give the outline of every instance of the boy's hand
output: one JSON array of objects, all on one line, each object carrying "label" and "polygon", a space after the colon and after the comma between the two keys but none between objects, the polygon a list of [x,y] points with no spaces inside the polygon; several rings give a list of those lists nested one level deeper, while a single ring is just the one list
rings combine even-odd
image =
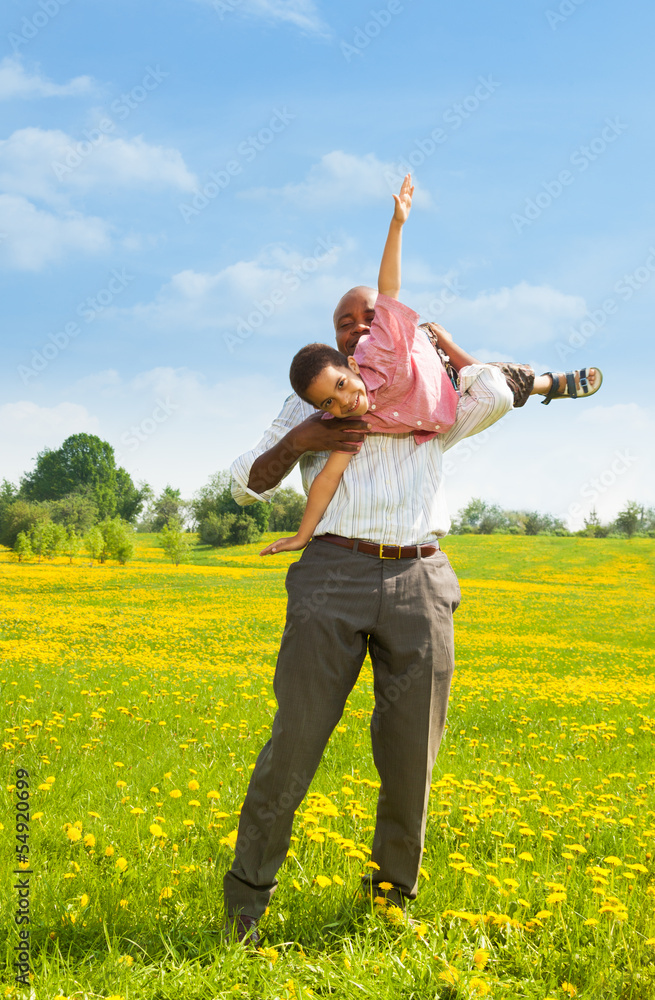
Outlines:
[{"label": "boy's hand", "polygon": [[273,554],[284,551],[296,551],[302,549],[308,544],[308,540],[303,540],[297,535],[291,537],[279,539],[269,544],[265,549],[260,552],[261,556]]},{"label": "boy's hand", "polygon": [[393,197],[395,202],[395,206],[393,219],[402,225],[407,221],[411,208],[414,187],[411,182],[411,174],[408,173],[405,177],[402,184],[399,195],[394,194]]}]

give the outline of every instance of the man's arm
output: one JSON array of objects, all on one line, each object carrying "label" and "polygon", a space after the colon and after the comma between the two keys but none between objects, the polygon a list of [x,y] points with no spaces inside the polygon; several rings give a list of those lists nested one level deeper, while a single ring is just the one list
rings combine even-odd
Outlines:
[{"label": "man's arm", "polygon": [[283,409],[257,445],[234,461],[230,469],[233,481],[232,494],[238,504],[247,505],[260,500],[269,502],[281,482],[289,473],[305,452],[338,451],[353,454],[359,451],[369,429],[369,424],[362,420],[322,420],[320,412],[306,417],[308,407],[295,395],[291,395],[285,402]]},{"label": "man's arm", "polygon": [[481,432],[493,424],[513,408],[513,396],[500,369],[489,365],[473,365],[462,374],[462,395],[458,403],[455,423],[451,429],[441,436],[444,452],[465,438]]}]

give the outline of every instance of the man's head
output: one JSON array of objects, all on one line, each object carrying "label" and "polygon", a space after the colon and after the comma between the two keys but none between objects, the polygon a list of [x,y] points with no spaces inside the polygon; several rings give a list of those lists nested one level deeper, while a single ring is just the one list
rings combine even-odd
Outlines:
[{"label": "man's head", "polygon": [[327,345],[315,343],[302,348],[293,358],[290,370],[290,382],[296,394],[315,407],[338,418],[361,416],[369,410],[365,384],[359,376],[359,368],[354,358],[346,356]]},{"label": "man's head", "polygon": [[347,292],[338,303],[333,316],[337,344],[340,352],[346,355],[352,355],[361,336],[370,332],[371,323],[373,319],[378,292],[374,289],[367,286],[356,286]]}]

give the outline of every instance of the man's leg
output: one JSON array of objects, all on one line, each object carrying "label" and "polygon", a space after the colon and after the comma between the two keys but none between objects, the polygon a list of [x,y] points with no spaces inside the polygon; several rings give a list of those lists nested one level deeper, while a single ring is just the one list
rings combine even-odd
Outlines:
[{"label": "man's leg", "polygon": [[457,580],[445,554],[441,551],[428,558],[385,562],[381,615],[369,643],[374,672],[376,703],[371,722],[371,730],[374,758],[381,782],[371,860],[380,865],[373,877],[373,883],[389,881],[406,897],[415,898],[423,848],[428,801],[432,771],[443,733],[454,666],[453,615],[461,596]]},{"label": "man's leg", "polygon": [[274,684],[278,705],[271,736],[257,760],[241,812],[234,863],[223,881],[228,917],[240,913],[257,919],[263,914],[277,885],[275,877],[288,849],[295,811],[307,792],[330,734],[341,717],[345,702],[357,679],[366,651],[368,634],[377,619],[380,596],[372,574],[371,560],[326,542],[314,541],[306,548],[300,560],[289,568],[287,579],[288,602],[286,623],[277,663]]}]

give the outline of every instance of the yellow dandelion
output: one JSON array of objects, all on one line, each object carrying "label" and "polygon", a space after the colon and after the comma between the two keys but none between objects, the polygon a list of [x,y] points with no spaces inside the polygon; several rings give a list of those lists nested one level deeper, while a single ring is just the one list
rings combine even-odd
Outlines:
[{"label": "yellow dandelion", "polygon": [[561,989],[572,997],[577,995],[577,988],[572,984],[564,981],[561,985]]},{"label": "yellow dandelion", "polygon": [[584,921],[583,926],[597,926],[599,922],[596,918],[590,918]]},{"label": "yellow dandelion", "polygon": [[620,859],[614,856],[609,856],[604,859],[604,863],[616,867],[620,866],[624,863]]},{"label": "yellow dandelion", "polygon": [[333,875],[332,879],[335,884],[340,885],[344,885],[344,880],[338,875]]},{"label": "yellow dandelion", "polygon": [[527,861],[532,862],[535,860],[530,852],[523,852],[518,855],[519,859]]},{"label": "yellow dandelion", "polygon": [[84,846],[91,848],[95,847],[96,841],[94,834],[87,834],[83,839]]},{"label": "yellow dandelion", "polygon": [[199,807],[201,803],[197,800],[189,800],[188,805],[192,807]]},{"label": "yellow dandelion", "polygon": [[161,890],[159,896],[159,900],[160,904],[164,899],[170,899],[173,894],[173,889],[170,887],[166,887]]},{"label": "yellow dandelion", "polygon": [[540,910],[536,915],[536,919],[541,920],[548,918],[552,915],[551,911],[547,910]]},{"label": "yellow dandelion", "polygon": [[183,819],[183,824],[187,827],[191,827],[195,826],[195,822],[194,821],[189,819],[185,819],[184,821]]},{"label": "yellow dandelion", "polygon": [[112,857],[115,851],[114,847],[110,845],[105,848],[105,852],[104,853],[106,857]]},{"label": "yellow dandelion", "polygon": [[207,799],[213,799],[211,800],[219,799],[220,796],[218,791],[214,790],[210,790],[206,795]]},{"label": "yellow dandelion", "polygon": [[115,863],[115,867],[122,873],[127,869],[128,865],[127,859],[123,857],[119,857]]},{"label": "yellow dandelion", "polygon": [[139,816],[144,814],[144,810],[142,808],[138,807],[133,807],[129,812],[133,815]]},{"label": "yellow dandelion", "polygon": [[484,969],[487,964],[490,954],[488,950],[480,948],[478,948],[473,955],[473,961],[477,969],[480,970]]},{"label": "yellow dandelion", "polygon": [[118,762],[114,762],[114,766],[121,768],[125,766],[123,762],[117,761]]},{"label": "yellow dandelion", "polygon": [[87,906],[89,902],[89,898],[88,894],[85,893],[81,896],[80,901],[80,906],[83,908]]},{"label": "yellow dandelion", "polygon": [[485,997],[489,995],[491,988],[488,983],[478,977],[473,977],[469,982],[469,987],[475,997],[476,996]]},{"label": "yellow dandelion", "polygon": [[182,793],[181,791],[177,789],[173,789],[173,790],[169,792],[169,796],[172,798],[176,799],[181,797]]},{"label": "yellow dandelion", "polygon": [[347,852],[346,856],[349,857],[358,859],[364,861],[366,860],[366,856],[360,851],[355,849],[356,850],[351,850]]},{"label": "yellow dandelion", "polygon": [[385,892],[390,890],[393,889],[393,884],[389,882],[386,881],[378,883],[379,890],[380,889]]},{"label": "yellow dandelion", "polygon": [[155,794],[159,794],[159,788],[155,786],[154,786],[150,788],[150,792]]},{"label": "yellow dandelion", "polygon": [[120,788],[124,788],[127,787],[127,782],[123,780],[118,780],[116,783],[116,787]]},{"label": "yellow dandelion", "polygon": [[68,839],[72,842],[78,842],[81,838],[81,834],[78,828],[74,826],[70,826],[66,832]]},{"label": "yellow dandelion", "polygon": [[194,779],[193,779],[188,782],[188,789],[192,791],[198,790],[200,787],[200,785],[198,781]]},{"label": "yellow dandelion", "polygon": [[332,884],[332,880],[328,877],[324,875],[320,875],[315,878],[315,882],[322,888],[326,888],[328,886]]}]

